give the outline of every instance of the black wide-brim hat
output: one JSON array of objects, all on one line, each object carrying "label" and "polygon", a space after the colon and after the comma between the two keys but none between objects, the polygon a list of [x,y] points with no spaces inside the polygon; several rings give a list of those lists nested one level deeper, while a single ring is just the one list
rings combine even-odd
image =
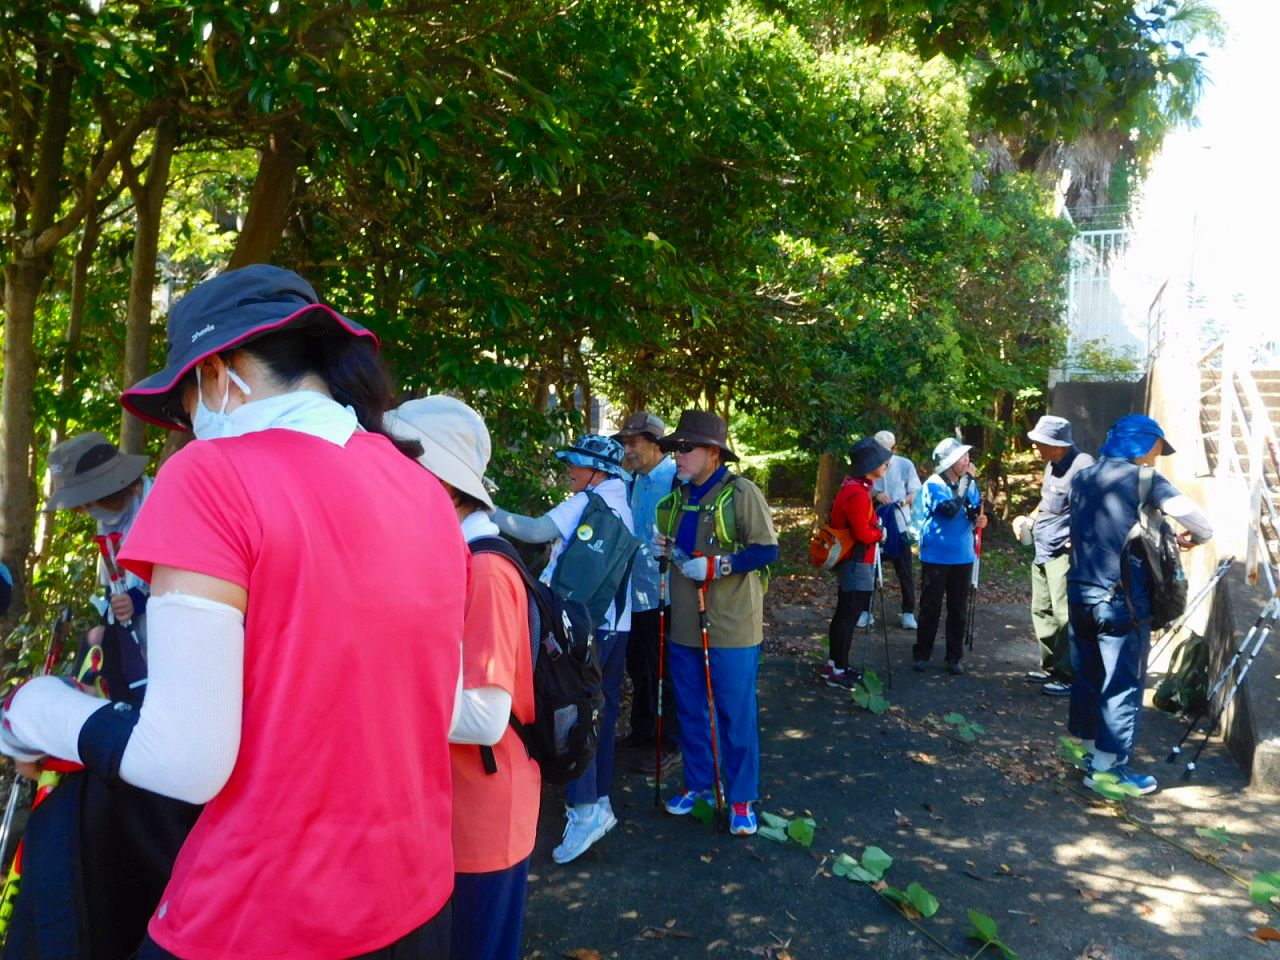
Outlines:
[{"label": "black wide-brim hat", "polygon": [[375,334],[319,302],[316,292],[308,282],[292,271],[266,264],[258,264],[227,272],[198,284],[171,309],[167,325],[168,341],[167,363],[163,369],[122,392],[121,405],[141,419],[169,429],[189,430],[175,390],[187,373],[208,356],[235,348],[257,337],[284,328],[306,316],[319,313],[352,336],[368,337],[375,350],[379,343]]},{"label": "black wide-brim hat", "polygon": [[682,412],[677,428],[673,432],[662,437],[657,441],[660,448],[665,452],[669,452],[681,442],[704,446],[715,446],[721,450],[723,461],[738,461],[738,456],[727,446],[727,425],[723,419],[711,412],[692,409]]},{"label": "black wide-brim hat", "polygon": [[891,459],[893,453],[872,437],[864,437],[856,442],[850,449],[851,475],[858,477],[863,477],[872,472]]}]

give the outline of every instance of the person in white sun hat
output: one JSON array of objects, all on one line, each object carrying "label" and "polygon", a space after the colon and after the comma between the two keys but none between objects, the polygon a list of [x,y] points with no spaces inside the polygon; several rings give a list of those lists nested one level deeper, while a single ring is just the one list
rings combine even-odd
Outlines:
[{"label": "person in white sun hat", "polygon": [[512,960],[519,957],[530,860],[538,821],[541,774],[509,718],[531,725],[535,713],[528,599],[523,577],[514,560],[493,548],[500,531],[488,515],[495,508],[485,481],[491,450],[490,434],[480,414],[458,399],[439,394],[406,402],[386,415],[385,423],[394,436],[419,442],[423,450],[417,461],[444,483],[473,556],[463,635],[463,694],[458,722],[450,736],[450,761],[453,789],[453,845],[455,878],[450,956],[459,960]]}]

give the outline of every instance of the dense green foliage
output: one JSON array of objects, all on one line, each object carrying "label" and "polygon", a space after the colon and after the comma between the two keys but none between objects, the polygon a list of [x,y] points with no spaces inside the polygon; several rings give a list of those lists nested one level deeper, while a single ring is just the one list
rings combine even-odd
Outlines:
[{"label": "dense green foliage", "polygon": [[[199,278],[234,261],[249,240],[314,281],[327,299],[378,330],[403,387],[414,392],[452,390],[477,405],[495,433],[495,475],[508,506],[545,503],[552,444],[583,423],[593,397],[674,417],[683,406],[703,403],[732,416],[740,439],[759,450],[842,451],[854,434],[891,425],[915,448],[962,423],[1007,429],[1011,405],[1037,390],[1061,347],[1058,326],[1069,229],[1032,173],[990,171],[975,144],[994,129],[1024,143],[1128,126],[1154,137],[1189,113],[1201,75],[1167,34],[1180,9],[1169,2],[1145,13],[1107,2],[1089,14],[1058,0],[1029,4],[866,3],[482,2],[355,0],[319,5],[273,0],[83,4],[21,0],[0,13],[6,72],[0,90],[8,190],[1,194],[8,305],[23,278],[36,277],[30,435],[6,425],[5,442],[26,452],[26,477],[7,467],[6,491],[41,480],[50,439],[91,428],[117,434],[137,185],[163,124],[177,134],[163,207],[150,344],[160,358],[164,307]],[[53,536],[22,536],[22,510],[6,512],[5,560],[36,575],[27,592],[37,611],[76,588],[48,573],[83,553],[80,526],[58,517]],[[74,254],[87,236],[83,333],[73,334]],[[6,378],[21,375],[20,325],[6,316]],[[261,225],[273,201],[283,210],[276,227]]]}]

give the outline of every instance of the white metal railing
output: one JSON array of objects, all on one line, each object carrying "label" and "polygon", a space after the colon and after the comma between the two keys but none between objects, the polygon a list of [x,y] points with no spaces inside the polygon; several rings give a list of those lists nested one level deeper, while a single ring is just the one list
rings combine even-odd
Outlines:
[{"label": "white metal railing", "polygon": [[[1221,353],[1220,379],[1216,388],[1219,393],[1219,423],[1217,429],[1202,435],[1202,441],[1216,435],[1217,457],[1214,472],[1216,476],[1238,476],[1245,480],[1249,495],[1249,526],[1245,553],[1246,575],[1250,583],[1256,583],[1261,570],[1272,595],[1276,592],[1280,563],[1273,552],[1271,541],[1263,527],[1264,520],[1269,521],[1273,534],[1280,534],[1280,510],[1277,506],[1274,493],[1268,483],[1264,453],[1269,456],[1276,474],[1280,477],[1280,442],[1252,373],[1236,352],[1220,343],[1205,354],[1200,363],[1202,370],[1216,354]],[[1242,461],[1236,442],[1237,431],[1244,441],[1246,463]]]}]

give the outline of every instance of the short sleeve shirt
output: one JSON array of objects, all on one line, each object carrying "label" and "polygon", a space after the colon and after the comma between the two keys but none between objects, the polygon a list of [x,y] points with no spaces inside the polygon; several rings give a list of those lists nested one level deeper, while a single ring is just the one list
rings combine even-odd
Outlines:
[{"label": "short sleeve shirt", "polygon": [[[361,955],[395,941],[435,916],[450,897],[453,880],[448,734],[459,671],[469,558],[452,504],[439,481],[377,434],[358,432],[343,446],[299,432],[275,429],[232,438],[192,442],[166,462],[125,543],[121,561],[146,580],[156,563],[225,580],[246,588],[242,722],[238,756],[227,784],[205,807],[178,856],[148,931],[160,946],[185,960],[320,960]],[[150,644],[199,642],[199,638],[151,636]]]},{"label": "short sleeve shirt", "polygon": [[[540,773],[513,727],[508,724],[501,740],[493,748],[496,771],[490,775],[483,768],[481,749],[476,745],[450,744],[454,806],[453,839],[455,870],[460,873],[483,873],[507,869],[529,856],[533,848],[539,808]],[[532,723],[534,714],[531,643],[529,638],[528,599],[523,579],[509,560],[492,552],[473,555],[463,642],[463,686],[467,689],[495,686],[512,695],[512,712],[521,722]]]},{"label": "short sleeve shirt", "polygon": [[[549,583],[562,552],[577,528],[580,519],[590,499],[584,490],[576,494],[550,510],[547,515],[555,524],[561,536],[553,547],[552,555],[542,575],[543,581]],[[611,477],[591,489],[605,501],[606,505],[622,518],[627,529],[634,532],[634,524],[625,484],[618,478]],[[628,588],[625,592],[624,608],[620,613],[611,602],[602,625],[604,629],[628,632],[631,626],[631,592]]]}]

